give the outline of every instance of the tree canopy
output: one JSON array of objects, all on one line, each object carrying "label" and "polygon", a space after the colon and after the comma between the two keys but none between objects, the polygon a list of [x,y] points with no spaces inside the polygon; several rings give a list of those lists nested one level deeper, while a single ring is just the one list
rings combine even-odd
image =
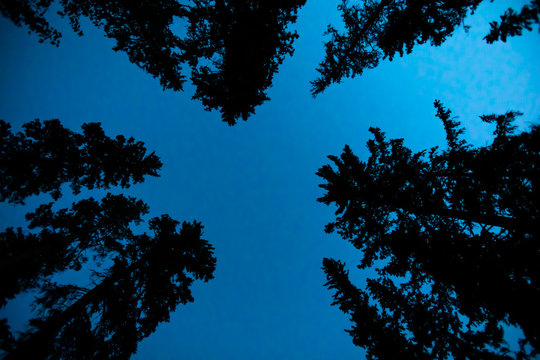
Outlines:
[{"label": "tree canopy", "polygon": [[107,258],[113,253],[123,254],[128,243],[125,242],[133,237],[130,228],[130,224],[140,224],[143,216],[148,213],[148,206],[139,200],[121,195],[113,195],[109,193],[100,201],[90,198],[74,203],[71,209],[52,210],[54,203],[45,204],[26,215],[29,230],[40,229],[39,233],[25,233],[22,228],[9,228],[0,234],[0,270],[3,275],[0,281],[0,307],[20,292],[39,286],[53,274],[70,269],[79,271],[88,259],[88,250],[92,251],[94,260]]},{"label": "tree canopy", "polygon": [[64,183],[69,183],[73,193],[78,194],[83,186],[88,189],[107,188],[118,185],[127,189],[132,183],[144,182],[144,176],[158,176],[158,171],[162,165],[155,153],[146,154],[146,148],[142,142],[137,142],[132,138],[126,139],[122,134],[113,139],[105,135],[100,123],[88,123],[82,125],[83,133],[76,133],[64,127],[58,119],[43,121],[38,120],[32,121],[23,125],[23,132],[13,133],[9,124],[0,119],[0,200],[23,204],[26,197],[48,192],[56,201],[61,195],[60,186]]},{"label": "tree canopy", "polygon": [[[368,142],[369,159],[362,163],[347,145],[340,156],[328,156],[332,163],[316,172],[326,182],[320,186],[327,192],[318,201],[337,205],[336,219],[325,227],[326,232],[336,232],[361,251],[360,270],[375,270],[363,289],[353,284],[343,261],[325,258],[322,265],[336,306],[349,315],[354,327],[348,331],[356,345],[366,348],[368,359],[532,359],[540,354],[540,297],[539,196],[540,125],[517,135],[513,120],[522,114],[513,110],[502,115],[485,115],[480,118],[495,127],[493,142],[477,148],[465,142],[460,124],[438,100],[434,105],[445,130],[448,148],[412,152],[401,139],[388,140],[380,129],[370,128],[374,138]],[[28,228],[8,228],[0,234],[0,308],[20,293],[36,290],[36,314],[28,330],[15,337],[5,319],[0,319],[0,348],[8,359],[126,359],[136,352],[138,342],[152,333],[179,305],[194,301],[190,286],[197,280],[210,281],[216,268],[213,246],[202,236],[203,226],[198,221],[180,223],[166,214],[143,221],[150,209],[141,199],[108,193],[103,199],[87,198],[60,210],[55,202],[44,204],[26,215]],[[43,41],[59,47],[62,34],[49,23],[49,11],[56,7],[80,36],[84,17],[116,41],[113,50],[125,53],[131,62],[158,79],[163,88],[182,92],[188,66],[195,91],[193,98],[201,101],[206,110],[219,110],[223,121],[233,126],[239,119],[245,120],[268,98],[267,92],[280,65],[293,51],[297,33],[287,30],[306,0],[158,0],[154,1],[8,0],[0,2],[0,12],[17,26],[24,26]],[[133,138],[106,136],[99,123],[84,124],[80,134],[63,127],[58,120],[36,121],[23,125],[23,132],[12,133],[10,125],[0,120],[0,200],[21,205],[31,195],[48,194],[56,201],[62,196],[61,186],[68,183],[75,195],[86,189],[126,188],[158,173],[162,165],[159,157]],[[366,69],[376,67],[382,59],[411,53],[415,45],[427,43],[439,47],[483,0],[367,0],[352,5],[343,0],[339,6],[345,25],[345,34],[330,26],[325,59],[318,69],[321,77],[312,83],[314,96],[345,77],[360,75]],[[505,41],[539,24],[540,0],[531,0],[518,12],[510,8],[492,25],[485,42]],[[60,282],[57,276],[65,271],[79,271],[84,268],[92,273],[85,286]],[[507,344],[505,335],[511,325],[524,333],[518,348]],[[132,229],[147,224],[146,232]]]},{"label": "tree canopy", "polygon": [[510,8],[500,17],[500,22],[494,21],[489,24],[491,28],[489,34],[484,38],[488,43],[492,43],[498,40],[505,42],[508,37],[521,35],[524,29],[531,31],[534,23],[538,24],[540,21],[540,0],[532,0],[530,4],[524,5],[520,12],[518,13],[514,10]]},{"label": "tree canopy", "polygon": [[[534,126],[530,131],[515,135],[512,122],[519,112],[482,116],[483,121],[496,124],[492,145],[475,148],[465,142],[459,123],[441,103],[436,101],[437,116],[442,120],[447,136],[448,149],[441,151],[436,148],[415,153],[403,145],[403,139],[387,140],[380,129],[370,128],[375,138],[367,142],[370,156],[367,162],[360,161],[347,145],[341,156],[329,156],[335,167],[326,164],[316,173],[326,181],[321,186],[326,192],[318,201],[338,206],[336,220],[325,227],[327,232],[335,231],[361,251],[360,269],[376,269],[376,278],[368,278],[365,290],[358,288],[350,281],[343,262],[326,258],[322,264],[328,280],[326,285],[335,291],[333,304],[352,317],[353,328],[349,331],[355,344],[366,349],[369,359],[413,358],[418,359],[498,359],[533,358],[540,350],[539,312],[540,292],[539,279],[540,249],[539,242],[540,216],[539,199],[540,127]],[[509,348],[505,342],[503,324],[519,327],[525,333],[518,350]]]},{"label": "tree canopy", "polygon": [[[246,120],[254,111],[255,107],[267,100],[266,90],[271,86],[273,77],[286,55],[293,55],[292,44],[298,34],[286,30],[287,26],[295,21],[298,8],[305,4],[305,0],[254,1],[238,0],[205,0],[179,1],[175,0],[143,1],[98,1],[64,0],[54,1],[10,0],[0,3],[0,12],[18,26],[26,26],[29,31],[38,34],[40,42],[48,42],[56,46],[60,44],[61,33],[51,26],[45,14],[55,2],[62,8],[57,14],[68,18],[73,30],[82,35],[80,23],[82,17],[88,18],[96,26],[104,29],[107,37],[117,40],[113,50],[125,52],[130,61],[159,80],[164,89],[182,90],[185,79],[181,67],[187,63],[191,68],[191,78],[196,88],[193,98],[201,100],[207,110],[218,109],[222,115],[222,120],[233,126],[239,118]],[[186,36],[180,35],[179,25],[186,25]]]},{"label": "tree canopy", "polygon": [[[139,341],[152,333],[160,322],[169,320],[169,315],[178,305],[193,301],[189,286],[196,280],[208,281],[213,278],[216,262],[211,245],[201,237],[203,227],[198,221],[180,223],[166,215],[151,219],[147,226],[155,235],[135,234],[130,227],[142,224],[143,218],[149,211],[148,206],[137,198],[108,194],[100,201],[90,198],[73,203],[70,209],[55,210],[55,202],[44,204],[26,215],[28,230],[9,228],[0,233],[0,307],[22,291],[34,290],[39,294],[34,303],[39,315],[32,320],[30,329],[18,337],[13,336],[5,318],[0,323],[0,349],[8,354],[3,359],[91,359],[102,358],[125,359],[135,352]],[[23,125],[25,133],[11,134],[8,123],[0,122],[3,140],[0,155],[2,200],[20,203],[29,195],[49,192],[57,201],[62,183],[69,182],[76,194],[83,188],[109,188],[112,184],[127,187],[132,183],[144,181],[144,175],[157,176],[162,163],[155,154],[146,155],[144,143],[120,136],[113,140],[105,135],[99,123],[84,124],[82,135],[63,128],[58,120],[36,121]],[[57,282],[59,273],[67,270],[80,271],[91,259],[98,270],[92,270],[92,282],[96,285],[89,288]]]},{"label": "tree canopy", "polygon": [[[256,1],[236,0],[185,0],[133,1],[118,0],[106,2],[101,1],[61,0],[56,1],[11,0],[0,3],[0,12],[18,26],[23,26],[39,36],[39,41],[59,45],[62,34],[50,24],[46,13],[56,3],[60,8],[59,15],[68,19],[73,30],[82,36],[80,18],[88,18],[95,26],[104,30],[107,37],[117,41],[112,50],[125,52],[130,61],[159,80],[164,89],[182,90],[185,79],[183,67],[187,63],[191,69],[191,79],[196,88],[193,98],[201,101],[206,110],[218,110],[229,125],[234,125],[238,119],[247,120],[257,107],[269,99],[266,93],[280,64],[294,52],[293,43],[298,34],[287,30],[288,25],[296,21],[297,10],[305,4],[305,0]],[[436,1],[372,0],[351,3],[343,0],[339,6],[345,28],[344,34],[329,24],[326,34],[331,38],[325,44],[326,56],[317,69],[321,76],[312,82],[312,95],[318,95],[333,83],[339,83],[344,78],[361,75],[365,69],[376,67],[382,59],[411,53],[415,45],[428,43],[438,47],[461,25],[468,14],[472,13],[483,0],[440,0]],[[490,43],[518,35],[540,22],[540,0],[531,0],[518,12],[510,8],[501,16],[500,21],[493,21],[485,40]],[[185,34],[179,29],[185,27]]]},{"label": "tree canopy", "polygon": [[194,300],[189,289],[194,280],[212,280],[216,261],[213,255],[213,247],[201,237],[203,226],[197,222],[190,223],[184,222],[177,232],[178,222],[165,215],[150,220],[150,228],[154,233],[154,237],[145,234],[132,236],[130,244],[124,253],[113,258],[114,264],[109,270],[99,275],[102,280],[91,289],[82,288],[77,286],[48,283],[42,288],[42,295],[37,302],[42,308],[41,317],[32,320],[32,329],[13,344],[5,359],[127,359],[136,351],[138,342],[152,333],[160,322],[169,320],[169,314],[180,304],[185,304]]},{"label": "tree canopy", "polygon": [[[313,96],[322,92],[333,83],[340,83],[343,78],[359,76],[366,69],[375,68],[383,58],[392,60],[397,53],[401,56],[411,53],[415,45],[429,43],[434,46],[439,46],[463,23],[467,15],[475,10],[482,0],[442,0],[436,1],[416,0],[412,1],[398,0],[371,0],[350,4],[348,0],[343,0],[339,6],[345,29],[344,34],[329,24],[326,35],[330,35],[330,40],[325,43],[325,57],[317,69],[320,75],[318,79],[311,82]],[[505,41],[508,36],[521,35],[523,29],[532,30],[532,23],[539,23],[540,0],[531,0],[529,4],[524,6],[519,14],[510,8],[501,18],[501,22],[492,21],[490,33],[484,38],[489,44],[500,39]]]},{"label": "tree canopy", "polygon": [[192,82],[197,87],[194,98],[199,99],[208,110],[217,109],[222,113],[222,119],[232,126],[240,118],[246,120],[255,111],[255,107],[270,99],[266,95],[266,90],[271,86],[273,77],[286,55],[292,55],[294,50],[292,45],[298,34],[286,30],[287,24],[295,22],[297,9],[305,4],[305,0],[258,1],[233,0],[210,1],[198,1],[198,5],[188,16],[189,22],[188,33],[183,44],[185,53],[192,67]]},{"label": "tree canopy", "polygon": [[38,34],[40,42],[48,42],[58,47],[62,35],[58,30],[51,26],[45,14],[53,4],[58,4],[61,9],[57,12],[60,16],[68,18],[71,26],[78,34],[82,35],[80,24],[81,17],[86,17],[95,25],[105,30],[106,36],[116,40],[116,44],[113,50],[125,52],[128,56],[129,60],[159,80],[163,87],[178,90],[182,89],[181,61],[179,55],[174,50],[179,39],[170,28],[175,17],[181,17],[185,15],[186,8],[176,0],[142,1],[133,1],[117,0],[113,1],[49,0],[44,1],[26,0],[8,0],[0,3],[0,11],[16,25],[27,27],[29,31]]}]

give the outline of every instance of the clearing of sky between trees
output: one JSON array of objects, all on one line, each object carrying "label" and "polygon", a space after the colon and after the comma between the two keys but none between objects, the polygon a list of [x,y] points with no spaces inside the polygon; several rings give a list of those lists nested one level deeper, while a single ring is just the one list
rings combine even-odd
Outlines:
[{"label": "clearing of sky between trees", "polygon": [[[373,271],[364,288],[354,285],[344,262],[325,257],[322,267],[334,299],[333,304],[349,316],[353,327],[347,331],[369,360],[416,359],[536,359],[540,354],[540,207],[540,125],[518,133],[514,121],[523,114],[517,111],[481,116],[481,120],[496,128],[488,145],[474,147],[463,139],[464,130],[441,101],[435,100],[436,115],[446,131],[447,147],[414,152],[405,146],[403,139],[388,140],[381,129],[369,127],[374,139],[368,140],[369,160],[361,161],[347,145],[340,156],[328,155],[332,163],[318,169],[324,195],[317,201],[337,207],[335,221],[326,225],[325,232],[335,232],[359,250],[361,272]],[[199,221],[180,222],[165,214],[145,220],[150,206],[135,197],[109,193],[99,199],[91,197],[73,202],[70,207],[58,209],[57,202],[68,184],[73,194],[99,189],[126,188],[160,174],[161,159],[141,142],[124,136],[108,137],[99,123],[85,123],[80,133],[68,129],[57,120],[24,123],[22,132],[13,132],[9,124],[0,119],[0,201],[23,206],[28,197],[47,194],[54,200],[26,213],[27,228],[9,227],[0,233],[0,307],[29,290],[38,294],[33,304],[36,309],[26,331],[17,335],[11,330],[7,319],[0,320],[0,356],[6,359],[127,359],[136,353],[139,342],[154,332],[180,304],[192,303],[191,285],[197,280],[210,281],[217,267],[213,246],[203,238],[203,226]],[[112,50],[125,53],[130,62],[158,80],[164,90],[183,91],[186,67],[195,90],[192,98],[201,102],[205,110],[218,110],[222,120],[231,126],[252,116],[263,103],[270,100],[267,93],[283,61],[293,54],[297,32],[290,30],[306,0],[161,0],[155,1],[1,0],[0,12],[15,25],[24,27],[41,42],[61,47],[62,34],[52,25],[51,10],[54,6],[75,32],[82,36],[81,21],[85,18],[116,42]],[[484,1],[480,0],[384,0],[340,1],[338,7],[344,27],[327,26],[324,58],[316,69],[320,76],[311,82],[311,95],[318,96],[332,85],[376,67],[384,60],[411,53],[418,44],[442,45]],[[520,9],[509,9],[492,22],[483,40],[490,44],[536,29],[540,21],[540,0],[526,0]],[[100,264],[85,287],[57,282],[58,273],[88,269],[93,263]],[[506,333],[509,325],[523,332],[516,348],[507,344]],[[179,22],[186,28],[183,35],[172,30]]]}]

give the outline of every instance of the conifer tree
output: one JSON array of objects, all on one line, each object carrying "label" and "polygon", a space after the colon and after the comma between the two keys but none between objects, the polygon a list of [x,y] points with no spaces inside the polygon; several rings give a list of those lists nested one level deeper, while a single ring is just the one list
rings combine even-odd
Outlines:
[{"label": "conifer tree", "polygon": [[0,234],[0,271],[3,275],[0,280],[0,306],[5,305],[7,301],[19,293],[32,288],[38,287],[52,275],[65,270],[80,270],[88,258],[87,254],[90,250],[94,255],[94,260],[104,259],[113,253],[122,254],[128,244],[124,242],[132,237],[130,225],[141,223],[143,215],[148,214],[148,207],[143,201],[121,195],[113,195],[109,193],[100,201],[90,198],[74,203],[71,209],[52,210],[54,203],[44,204],[34,211],[27,214],[26,218],[29,222],[29,230],[40,229],[39,233],[29,233],[20,228],[9,228]]},{"label": "conifer tree", "polygon": [[145,176],[157,176],[162,164],[154,152],[147,154],[143,143],[120,135],[113,139],[105,135],[100,123],[88,123],[82,125],[83,133],[77,133],[65,128],[58,119],[45,121],[35,120],[23,125],[23,132],[13,133],[9,124],[0,119],[0,200],[23,204],[26,197],[48,192],[56,201],[61,195],[60,187],[64,183],[69,183],[74,194],[78,194],[82,187],[89,189],[119,186],[126,188],[135,183],[143,182]]},{"label": "conifer tree", "polygon": [[295,22],[297,10],[304,5],[305,0],[255,1],[236,0],[205,1],[200,0],[188,17],[189,21],[188,33],[183,43],[185,55],[192,67],[192,82],[197,87],[194,98],[201,100],[207,110],[218,109],[222,115],[222,120],[233,126],[239,118],[245,120],[255,112],[255,108],[268,99],[266,91],[272,84],[273,76],[287,55],[292,55],[294,51],[293,42],[298,36],[296,32],[287,31],[288,24]]},{"label": "conifer tree", "polygon": [[180,304],[185,304],[194,300],[191,294],[190,287],[194,280],[212,280],[216,261],[213,255],[213,247],[201,237],[202,225],[197,222],[190,223],[184,222],[177,232],[178,222],[165,215],[150,220],[150,230],[154,231],[154,237],[145,234],[134,236],[124,254],[114,258],[114,265],[105,273],[100,275],[101,281],[90,289],[51,283],[43,287],[43,295],[37,302],[43,310],[43,317],[32,320],[32,329],[15,342],[5,359],[126,359],[136,352],[138,342],[152,333],[161,321],[169,321],[169,314]]},{"label": "conifer tree", "polygon": [[[62,34],[50,24],[48,11],[54,3],[60,7],[59,15],[68,19],[74,31],[82,35],[80,23],[82,18],[88,18],[95,26],[104,30],[107,37],[114,39],[116,43],[112,50],[126,53],[130,61],[159,80],[164,89],[182,91],[185,80],[182,67],[187,63],[191,69],[191,78],[196,88],[193,98],[201,100],[207,110],[219,110],[222,115],[222,120],[233,126],[239,118],[245,120],[267,99],[266,91],[271,86],[273,77],[286,56],[293,53],[292,43],[297,37],[296,32],[286,30],[289,24],[295,22],[297,10],[304,5],[305,0],[249,0],[146,0],[142,1],[52,0],[43,1],[27,0],[8,0],[0,2],[0,12],[18,26],[23,26],[39,36],[39,41],[59,45]],[[184,25],[187,30],[185,35],[178,29]]]},{"label": "conifer tree", "polygon": [[[31,321],[31,328],[17,338],[12,334],[6,319],[0,320],[0,349],[8,359],[127,359],[136,351],[138,342],[152,333],[161,321],[166,321],[178,305],[194,301],[189,288],[195,280],[207,281],[213,278],[216,262],[211,244],[201,238],[203,226],[198,222],[184,222],[178,230],[179,223],[166,215],[149,220],[149,228],[155,235],[134,235],[132,225],[140,225],[148,211],[148,206],[136,198],[109,194],[99,201],[91,198],[75,202],[70,209],[56,210],[54,202],[42,205],[25,216],[29,223],[28,230],[9,228],[0,234],[0,307],[17,294],[31,289],[40,293],[34,305],[40,315]],[[19,203],[29,196],[48,192],[56,201],[60,196],[60,186],[67,182],[76,194],[82,189],[105,188],[115,185],[128,187],[133,183],[144,181],[144,175],[157,176],[162,163],[154,153],[147,155],[144,144],[121,136],[111,139],[105,135],[99,123],[83,124],[83,134],[73,132],[63,127],[58,120],[36,121],[23,125],[24,133],[13,134],[8,123],[0,122],[2,141],[0,152],[0,182],[2,200]],[[90,258],[100,271],[92,270],[95,285],[88,288],[57,282],[58,274],[66,270],[80,271]]]},{"label": "conifer tree", "polygon": [[540,21],[540,0],[533,0],[530,4],[524,5],[520,12],[518,13],[514,10],[510,8],[500,17],[500,22],[494,21],[490,23],[491,28],[489,34],[484,38],[489,44],[499,40],[505,42],[509,37],[522,35],[523,30],[531,31],[534,23],[538,24]]},{"label": "conifer tree", "polygon": [[128,56],[130,61],[158,79],[163,87],[181,91],[184,80],[181,71],[181,60],[179,54],[173,51],[180,39],[173,32],[170,28],[175,18],[185,16],[187,8],[175,0],[160,0],[128,1],[124,0],[102,1],[72,0],[47,0],[43,1],[29,0],[7,0],[0,3],[0,12],[16,25],[26,27],[29,31],[38,35],[40,42],[47,42],[59,47],[62,34],[49,23],[50,7],[57,4],[60,8],[58,15],[69,20],[70,25],[77,34],[83,35],[80,23],[82,18],[87,18],[96,26],[104,29],[106,36],[117,41],[112,50],[125,52]]},{"label": "conifer tree", "polygon": [[[325,227],[327,232],[335,231],[361,251],[360,269],[376,269],[377,277],[367,279],[366,289],[357,288],[349,279],[344,263],[326,258],[322,264],[328,280],[326,285],[335,291],[333,304],[349,315],[354,327],[349,331],[355,344],[366,349],[369,359],[413,358],[418,359],[495,359],[534,358],[540,350],[539,311],[536,304],[540,302],[540,236],[540,187],[540,127],[534,125],[530,131],[515,135],[513,121],[519,112],[483,116],[482,120],[496,125],[492,145],[474,148],[462,139],[463,129],[439,101],[435,101],[437,115],[446,129],[448,149],[441,151],[436,148],[415,153],[403,145],[403,139],[387,140],[380,129],[370,129],[375,138],[367,143],[370,155],[367,162],[360,161],[347,145],[340,157],[329,156],[335,167],[326,164],[316,173],[326,181],[320,186],[327,192],[318,201],[338,206],[336,220]],[[516,326],[524,332],[520,350],[509,349],[504,342],[504,325]]]},{"label": "conifer tree", "polygon": [[[156,153],[147,154],[144,144],[120,135],[113,139],[105,135],[99,123],[82,124],[83,133],[74,132],[64,127],[58,119],[43,122],[36,120],[23,125],[23,132],[13,133],[9,124],[0,119],[0,200],[22,204],[28,196],[49,193],[56,201],[61,195],[60,187],[68,182],[76,195],[83,189],[106,188],[117,185],[127,188],[133,183],[143,182],[146,175],[157,176],[162,165]],[[53,202],[44,205],[26,215],[30,229],[41,227],[40,233],[26,233],[21,229],[9,228],[0,233],[0,268],[3,275],[0,284],[0,307],[19,293],[38,286],[52,274],[69,269],[79,270],[86,259],[85,252],[89,249],[95,250],[95,256],[103,258],[108,252],[121,249],[123,245],[119,243],[130,234],[129,224],[139,224],[142,216],[148,213],[148,207],[141,200],[121,195],[109,194],[99,202],[91,198],[74,203],[71,210],[65,209],[53,212]]]},{"label": "conifer tree", "polygon": [[[377,67],[380,61],[387,58],[392,60],[396,54],[402,55],[411,53],[415,45],[429,43],[433,46],[440,46],[461,25],[468,14],[472,13],[483,0],[412,0],[369,0],[351,3],[347,0],[343,0],[337,8],[341,13],[345,29],[344,33],[329,25],[325,35],[330,35],[330,40],[325,43],[325,57],[317,69],[320,75],[318,79],[311,82],[314,97],[333,83],[340,83],[343,78],[354,77],[362,74],[364,70]],[[539,14],[540,0],[530,0],[530,4],[525,5],[519,14],[510,8],[501,18],[501,22],[492,21],[490,33],[484,38],[489,44],[500,39],[505,41],[508,36],[520,35],[524,29],[532,30],[532,25],[540,22]]]}]

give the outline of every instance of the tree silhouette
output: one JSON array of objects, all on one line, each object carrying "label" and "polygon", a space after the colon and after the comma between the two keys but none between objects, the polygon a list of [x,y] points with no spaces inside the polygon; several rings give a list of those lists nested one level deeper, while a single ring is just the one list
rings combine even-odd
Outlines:
[{"label": "tree silhouette", "polygon": [[[74,194],[80,193],[82,186],[88,189],[103,188],[119,185],[125,188],[143,181],[145,175],[157,176],[162,164],[155,153],[147,154],[143,143],[120,135],[113,139],[105,135],[99,123],[83,124],[81,135],[62,126],[59,120],[41,121],[36,120],[23,125],[24,132],[13,134],[8,123],[0,121],[0,200],[23,204],[26,197],[48,192],[56,200],[61,196],[61,184],[69,182]],[[69,269],[78,270],[86,259],[83,254],[88,248],[97,251],[96,256],[103,258],[107,252],[121,247],[118,241],[129,234],[129,223],[139,223],[149,209],[141,200],[108,194],[100,203],[92,198],[74,204],[71,210],[64,209],[55,214],[52,210],[53,203],[40,206],[34,213],[27,214],[31,229],[42,227],[40,234],[24,234],[22,229],[9,228],[0,233],[0,268],[3,274],[0,284],[0,307],[20,292],[40,285],[44,279],[57,272]]]},{"label": "tree silhouette", "polygon": [[190,223],[184,222],[178,233],[176,229],[179,223],[164,215],[150,220],[150,229],[154,231],[154,237],[143,234],[133,237],[125,255],[114,257],[114,264],[108,272],[101,275],[102,281],[91,289],[53,284],[44,287],[44,293],[38,302],[45,310],[43,317],[32,322],[33,330],[22,337],[4,359],[127,359],[136,351],[138,342],[152,333],[160,322],[169,320],[169,315],[180,303],[185,304],[194,300],[189,289],[195,279],[207,281],[212,279],[216,261],[213,255],[213,247],[201,237],[202,225],[197,222]]},{"label": "tree silhouette", "polygon": [[76,133],[62,126],[58,119],[41,122],[36,120],[23,125],[24,132],[13,134],[8,123],[0,120],[0,200],[23,204],[26,197],[48,192],[55,200],[61,196],[60,185],[69,182],[72,190],[77,195],[82,187],[90,189],[103,188],[119,185],[126,188],[132,183],[144,182],[144,175],[157,176],[162,165],[155,153],[147,154],[143,143],[120,135],[113,139],[105,135],[100,123],[87,123],[82,126],[82,134]]},{"label": "tree silhouette", "polygon": [[[212,246],[202,238],[202,224],[184,222],[177,232],[178,222],[165,215],[150,220],[149,227],[155,236],[133,234],[131,225],[140,225],[149,208],[145,203],[135,198],[109,194],[99,201],[91,198],[76,202],[68,209],[53,210],[54,203],[44,204],[26,216],[31,232],[10,228],[0,234],[0,307],[20,292],[36,288],[40,295],[34,303],[41,315],[31,321],[31,329],[17,338],[13,336],[5,319],[0,320],[0,349],[6,353],[5,359],[88,359],[105,358],[126,359],[136,351],[138,341],[152,333],[160,322],[167,321],[177,305],[193,301],[189,287],[197,278],[206,281],[212,279],[216,261]],[[8,123],[0,122],[2,139],[0,157],[2,200],[20,203],[31,194],[50,193],[57,201],[62,183],[69,182],[76,194],[83,188],[107,188],[113,185],[128,187],[131,183],[144,181],[144,175],[156,175],[161,163],[155,153],[147,154],[143,143],[117,136],[114,140],[106,136],[98,123],[83,124],[83,134],[75,133],[63,127],[58,120],[42,122],[36,121],[23,125],[24,133],[12,134]],[[66,270],[80,271],[90,257],[101,270],[105,264],[114,263],[109,269],[94,273],[101,281],[91,289],[55,282],[55,275]]]},{"label": "tree silhouette", "polygon": [[[317,69],[320,74],[319,78],[311,82],[312,87],[311,91],[314,96],[322,92],[333,83],[340,83],[343,78],[359,76],[366,69],[375,68],[381,59],[393,59],[397,52],[401,56],[411,53],[416,44],[429,43],[434,46],[439,46],[462,24],[468,13],[472,13],[483,0],[442,0],[434,1],[416,0],[410,1],[396,0],[365,1],[360,4],[349,5],[348,0],[343,0],[339,7],[345,28],[344,34],[329,25],[325,34],[330,36],[330,40],[325,43],[326,56]],[[523,29],[531,30],[531,24],[539,21],[538,12],[540,1],[532,0],[529,5],[525,5],[519,15],[510,9],[501,18],[501,23],[491,22],[491,31],[485,38],[489,44],[501,38],[504,42],[508,36],[520,35]]]},{"label": "tree silhouette", "polygon": [[71,209],[62,209],[56,212],[52,210],[53,203],[42,205],[35,211],[26,215],[30,229],[42,228],[38,234],[31,233],[25,234],[21,228],[16,229],[10,228],[0,234],[0,270],[3,275],[0,281],[0,305],[5,305],[6,301],[21,292],[38,286],[55,273],[70,269],[79,270],[88,259],[86,255],[90,249],[94,254],[94,260],[105,258],[113,253],[124,254],[127,239],[133,238],[130,228],[131,223],[140,224],[143,216],[148,213],[148,206],[136,198],[108,194],[99,202],[92,198],[83,200],[73,204]]},{"label": "tree silhouette", "polygon": [[[192,70],[191,78],[196,88],[193,98],[201,100],[207,110],[218,109],[222,115],[222,120],[233,126],[239,118],[246,120],[255,111],[255,107],[267,100],[266,90],[271,86],[273,77],[286,55],[293,55],[292,43],[298,34],[286,30],[288,24],[295,21],[298,8],[304,4],[305,0],[248,1],[244,0],[196,0],[180,2],[176,0],[142,1],[129,1],[125,0],[105,1],[59,0],[60,15],[68,18],[73,30],[82,35],[80,24],[81,17],[88,17],[95,26],[104,29],[106,36],[117,41],[113,50],[125,52],[130,61],[160,80],[162,87],[179,91],[183,89],[182,65],[188,63]],[[58,46],[61,34],[48,23],[45,13],[55,1],[9,0],[0,3],[0,12],[18,26],[27,26],[30,32],[38,33],[41,42],[49,42]],[[178,34],[182,31],[173,31],[174,24],[188,26],[185,37]]]},{"label": "tree silhouette", "polygon": [[501,17],[500,23],[495,21],[490,23],[491,29],[489,34],[484,38],[488,43],[492,43],[500,39],[501,41],[505,42],[508,36],[512,36],[521,35],[524,29],[531,31],[533,23],[540,23],[540,0],[533,0],[530,4],[523,7],[520,13],[516,13],[512,8],[508,9]]},{"label": "tree silhouette", "polygon": [[287,24],[295,22],[297,9],[304,4],[306,0],[257,1],[233,0],[209,1],[198,1],[200,6],[193,10],[188,17],[189,21],[188,33],[184,43],[185,53],[192,67],[192,81],[197,88],[193,98],[201,100],[207,110],[219,109],[222,114],[222,119],[232,126],[240,118],[246,120],[255,111],[255,107],[267,100],[266,91],[272,84],[272,79],[286,55],[292,55],[294,50],[292,46],[293,42],[298,36],[295,32],[286,31]]},{"label": "tree silhouette", "polygon": [[[448,150],[442,151],[436,149],[414,153],[403,145],[403,139],[387,140],[381,130],[370,128],[375,138],[367,142],[370,155],[368,162],[361,162],[347,145],[340,157],[329,156],[335,166],[325,165],[316,173],[327,182],[320,186],[327,192],[318,200],[328,205],[334,202],[338,207],[336,220],[325,227],[327,232],[335,231],[363,252],[359,269],[376,269],[377,277],[367,279],[366,289],[359,289],[350,282],[344,263],[331,259],[324,259],[323,267],[328,279],[327,286],[335,291],[333,304],[352,317],[353,327],[349,332],[355,344],[366,349],[369,359],[413,358],[418,359],[497,359],[534,358],[540,349],[539,311],[537,305],[540,301],[540,252],[539,239],[540,223],[539,194],[540,126],[535,126],[529,131],[514,136],[512,122],[520,112],[483,116],[484,121],[496,124],[492,145],[475,148],[465,142],[460,136],[464,131],[443,105],[436,100],[437,115],[443,122],[447,134]],[[518,350],[511,350],[505,345],[503,324],[516,326],[525,333]]]},{"label": "tree silhouette", "polygon": [[96,26],[104,29],[107,37],[117,40],[113,50],[125,52],[128,56],[129,60],[159,80],[163,87],[178,90],[182,89],[183,77],[181,73],[181,62],[179,54],[173,51],[180,39],[171,31],[170,27],[176,17],[181,17],[185,15],[186,8],[175,0],[151,0],[139,1],[119,0],[107,1],[61,0],[57,1],[49,0],[42,1],[28,0],[8,0],[0,2],[0,12],[18,26],[26,26],[30,32],[37,33],[41,42],[48,42],[56,46],[60,44],[61,33],[50,25],[45,15],[53,3],[58,3],[61,9],[58,14],[69,19],[70,24],[74,31],[81,35],[80,21],[81,17],[86,17]]}]

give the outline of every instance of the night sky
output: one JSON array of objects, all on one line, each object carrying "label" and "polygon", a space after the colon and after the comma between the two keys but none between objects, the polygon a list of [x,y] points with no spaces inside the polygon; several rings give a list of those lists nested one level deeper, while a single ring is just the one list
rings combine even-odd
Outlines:
[{"label": "night sky", "polygon": [[[362,351],[343,330],[350,327],[347,316],[331,305],[331,292],[324,287],[325,277],[321,268],[323,256],[345,260],[359,286],[366,275],[354,271],[359,258],[357,251],[340,237],[323,233],[324,225],[333,219],[333,208],[315,202],[323,191],[317,187],[322,181],[314,173],[327,162],[326,155],[340,153],[346,143],[363,160],[367,159],[366,143],[370,126],[380,127],[391,138],[405,138],[405,144],[415,150],[445,145],[444,129],[434,114],[433,99],[440,99],[467,128],[466,138],[475,145],[487,145],[493,127],[482,123],[478,115],[518,110],[524,113],[518,122],[522,130],[540,121],[540,37],[536,31],[487,46],[482,39],[490,25],[510,4],[520,8],[521,1],[486,2],[465,22],[472,27],[467,34],[462,28],[440,47],[418,46],[410,55],[387,62],[357,78],[332,86],[316,98],[311,97],[309,81],[317,78],[316,67],[323,57],[323,33],[328,23],[340,23],[336,3],[313,0],[300,10],[297,23],[292,26],[299,34],[294,55],[285,59],[268,94],[271,100],[258,107],[254,116],[231,127],[221,121],[219,112],[205,112],[200,102],[191,100],[194,89],[187,81],[184,92],[163,91],[158,81],[128,61],[126,54],[112,51],[114,43],[86,21],[82,38],[74,34],[63,21],[52,22],[64,32],[60,47],[37,43],[37,38],[0,16],[0,119],[7,121],[18,131],[23,123],[36,119],[59,118],[66,127],[78,131],[84,122],[101,122],[108,136],[123,134],[144,142],[149,150],[156,151],[164,164],[159,178],[151,178],[126,190],[112,189],[144,200],[151,207],[148,218],[166,213],[178,220],[199,220],[205,227],[204,237],[214,245],[218,264],[214,280],[193,286],[195,302],[179,308],[154,334],[140,343],[135,359],[362,359]],[[24,226],[24,214],[50,198],[44,196],[31,198],[25,206],[1,204],[0,227]],[[0,317],[7,316],[14,329],[24,330],[30,295],[19,296],[0,312]],[[73,197],[66,191],[57,208],[67,206],[76,199],[102,196],[106,191],[92,191]],[[65,274],[79,282],[77,275]]]}]

